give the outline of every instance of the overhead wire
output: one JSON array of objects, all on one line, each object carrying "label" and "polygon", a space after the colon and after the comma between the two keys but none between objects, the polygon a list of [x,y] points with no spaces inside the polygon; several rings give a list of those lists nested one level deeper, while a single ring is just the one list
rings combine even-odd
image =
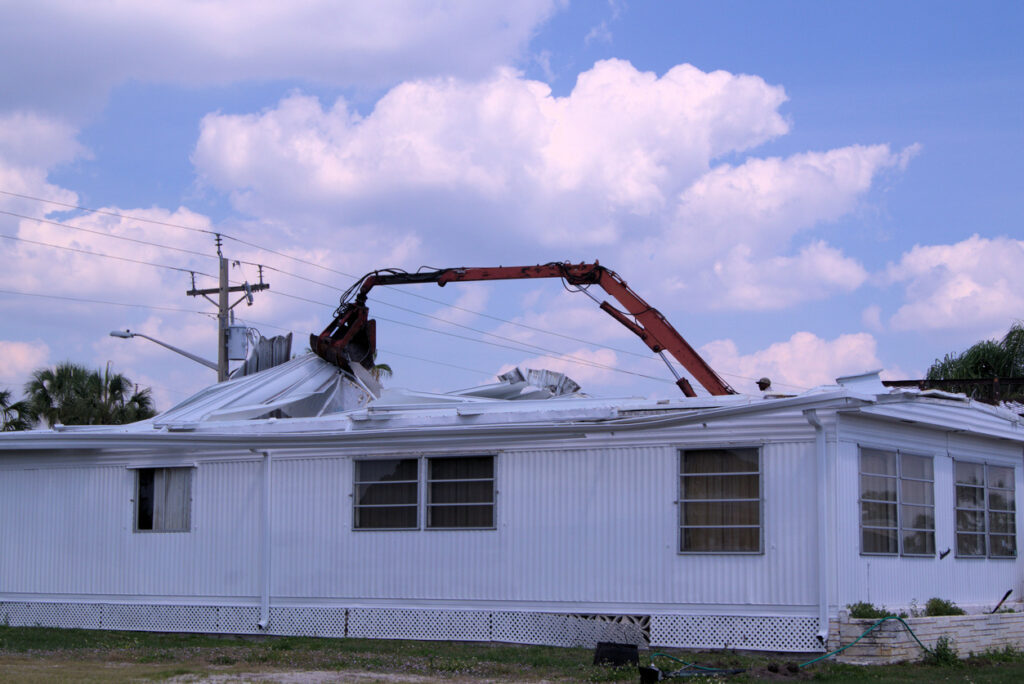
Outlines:
[{"label": "overhead wire", "polygon": [[215,278],[215,276],[190,268],[185,268],[164,264],[115,255],[81,249],[77,248],[18,237],[0,233],[0,238],[42,246],[58,249],[94,256],[133,263],[203,276],[211,278]]},{"label": "overhead wire", "polygon": [[118,302],[115,301],[50,294],[3,289],[0,289],[0,294],[44,298],[85,303],[97,304],[167,311],[179,313],[191,313],[203,315],[209,315],[208,312],[159,305]]},{"label": "overhead wire", "polygon": [[196,256],[217,259],[216,255],[164,244],[114,234],[46,219],[24,215],[0,209],[1,214],[55,226],[71,230],[75,230],[113,239],[151,246],[163,249],[171,250]]},{"label": "overhead wire", "polygon": [[[90,208],[79,205],[47,199],[0,189],[0,194],[23,199],[51,204],[57,206],[135,221],[211,235],[218,235],[228,240],[299,263],[349,278],[356,279],[354,275],[340,270],[321,265],[315,262],[288,254],[284,252],[255,243],[224,232],[197,228],[164,221],[104,210]],[[399,289],[403,294],[451,308],[494,320],[499,322],[534,331],[543,334],[564,338],[592,346],[611,350],[620,353],[657,362],[661,360],[649,355],[619,348],[593,341],[507,319],[446,302],[404,289]],[[297,278],[318,285],[340,290],[341,288],[318,281],[269,265],[263,264],[263,268],[288,276]],[[375,296],[374,300],[386,306],[397,308],[456,326],[466,327],[443,318],[410,310],[381,299]],[[80,228],[43,219],[23,216],[12,212],[0,211],[0,213],[42,222],[51,223],[74,229]],[[752,381],[757,381],[754,378],[738,374],[719,371],[721,375]],[[212,256],[163,245],[141,241],[145,244],[182,251],[203,256]],[[654,377],[608,366],[604,367],[645,377]],[[578,291],[582,291],[592,299],[596,299],[584,288],[577,288]],[[782,386],[806,389],[798,386],[781,383],[775,383]],[[254,262],[235,260],[249,265],[261,266]],[[120,238],[124,237],[105,234],[111,237]],[[482,333],[494,336],[504,337],[490,333]],[[191,272],[191,269],[176,269]],[[554,353],[564,357],[560,352],[549,352]],[[397,289],[385,285],[390,290]],[[84,229],[88,232],[99,232]],[[0,235],[0,237],[12,237],[10,236]],[[481,339],[473,341],[483,342]],[[530,344],[524,343],[516,342],[520,344]],[[475,329],[469,329],[480,332]]]},{"label": "overhead wire", "polygon": [[[0,194],[62,206],[68,208],[141,222],[199,232],[211,235],[219,235],[226,239],[284,258],[352,279],[358,278],[352,274],[304,259],[223,232],[195,228],[153,219],[86,207],[8,191],[0,190]],[[650,360],[657,360],[647,355],[613,347],[600,343],[506,319],[445,302],[441,300],[403,289],[401,293],[427,301],[488,318],[500,322],[530,330],[579,342]],[[341,288],[272,266],[264,264],[263,268],[315,284],[341,290]],[[80,229],[77,227],[52,221],[19,215],[12,212],[0,211],[13,216],[60,225],[67,228]],[[374,300],[387,306],[397,306],[376,296]],[[253,262],[240,262],[252,265],[260,265]],[[117,238],[121,236],[108,235]],[[385,286],[392,290],[396,288]]]},{"label": "overhead wire", "polygon": [[[649,375],[563,354],[559,352],[510,340],[513,344],[503,344],[443,331],[402,321],[376,316],[378,320],[433,333],[520,352],[535,353],[541,351],[558,355],[560,359],[581,365],[627,374],[661,382],[672,383],[672,381],[665,378]],[[273,294],[291,299],[333,308],[334,305],[278,290],[268,290]],[[514,344],[519,344],[523,346],[513,346]],[[523,347],[533,347],[532,349]]]}]

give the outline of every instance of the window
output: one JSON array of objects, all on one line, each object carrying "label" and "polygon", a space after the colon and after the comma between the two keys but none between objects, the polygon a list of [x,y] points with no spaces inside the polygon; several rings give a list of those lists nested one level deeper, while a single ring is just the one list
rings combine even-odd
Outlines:
[{"label": "window", "polygon": [[1015,477],[1013,468],[976,463],[954,461],[956,498],[955,510],[956,522],[956,545],[958,557],[1016,558],[1015,503]]},{"label": "window", "polygon": [[186,532],[190,530],[191,483],[192,467],[180,467],[178,468],[145,468],[136,470],[136,531],[171,532]]},{"label": "window", "polygon": [[427,527],[436,529],[447,528],[490,528],[494,526],[494,473],[492,456],[473,456],[475,457],[428,458],[428,481]]},{"label": "window", "polygon": [[355,460],[354,529],[414,529],[418,527],[418,459],[401,459],[397,460]]},{"label": "window", "polygon": [[915,556],[935,556],[934,485],[933,461],[931,457],[866,448],[861,448],[860,458],[861,551],[865,554],[897,554]]},{"label": "window", "polygon": [[[493,456],[472,456],[355,461],[353,528],[369,530],[413,530],[421,528],[420,501],[426,500],[423,526],[428,529],[488,529],[494,527],[495,484]],[[425,483],[419,473],[425,471]],[[419,494],[422,485],[425,494]]]},{"label": "window", "polygon": [[754,448],[708,449],[682,451],[680,461],[680,551],[710,553],[757,553],[761,551],[761,509],[759,451]]}]

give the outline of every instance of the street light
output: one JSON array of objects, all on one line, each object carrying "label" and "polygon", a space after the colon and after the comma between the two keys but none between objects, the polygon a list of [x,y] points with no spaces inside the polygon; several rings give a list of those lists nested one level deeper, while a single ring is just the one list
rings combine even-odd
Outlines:
[{"label": "street light", "polygon": [[119,338],[128,339],[135,337],[140,337],[146,339],[188,358],[213,370],[218,372],[218,364],[171,345],[149,336],[141,333],[134,333],[129,330],[122,331],[116,330],[109,332],[110,336]]}]

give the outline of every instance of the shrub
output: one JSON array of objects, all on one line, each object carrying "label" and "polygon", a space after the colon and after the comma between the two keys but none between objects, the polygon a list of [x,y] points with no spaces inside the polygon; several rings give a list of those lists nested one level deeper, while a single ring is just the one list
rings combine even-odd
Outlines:
[{"label": "shrub", "polygon": [[893,615],[893,612],[887,610],[884,606],[876,608],[873,603],[865,602],[852,603],[847,605],[847,609],[851,618],[864,619],[879,619]]},{"label": "shrub", "polygon": [[928,616],[939,616],[964,615],[965,611],[953,602],[948,600],[933,597],[926,602],[923,615]]},{"label": "shrub", "polygon": [[940,636],[932,650],[928,652],[924,660],[925,663],[938,666],[952,666],[960,664],[959,655],[952,643],[946,636]]}]

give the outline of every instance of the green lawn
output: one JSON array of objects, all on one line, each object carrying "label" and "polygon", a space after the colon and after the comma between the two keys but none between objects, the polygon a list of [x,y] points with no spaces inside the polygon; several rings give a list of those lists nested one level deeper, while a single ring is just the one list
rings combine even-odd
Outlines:
[{"label": "green lawn", "polygon": [[[368,681],[639,681],[636,667],[612,668],[592,665],[591,650],[498,644],[277,637],[226,637],[0,626],[0,680],[17,682],[189,680],[217,675],[220,681],[275,681],[275,677],[297,682],[304,672],[335,673],[340,680]],[[727,678],[736,682],[770,680],[841,682],[1024,682],[1024,653],[1011,650],[972,657],[948,666],[918,664],[866,667],[840,664],[826,661],[803,669],[795,666],[808,659],[788,654],[752,654],[741,652],[688,652],[669,650],[669,655],[710,668],[744,669],[745,673]],[[665,672],[682,667],[678,662],[658,655],[655,662]],[[705,681],[718,679],[712,672],[708,676],[675,681]],[[641,664],[648,664],[652,654],[641,651]]]}]

